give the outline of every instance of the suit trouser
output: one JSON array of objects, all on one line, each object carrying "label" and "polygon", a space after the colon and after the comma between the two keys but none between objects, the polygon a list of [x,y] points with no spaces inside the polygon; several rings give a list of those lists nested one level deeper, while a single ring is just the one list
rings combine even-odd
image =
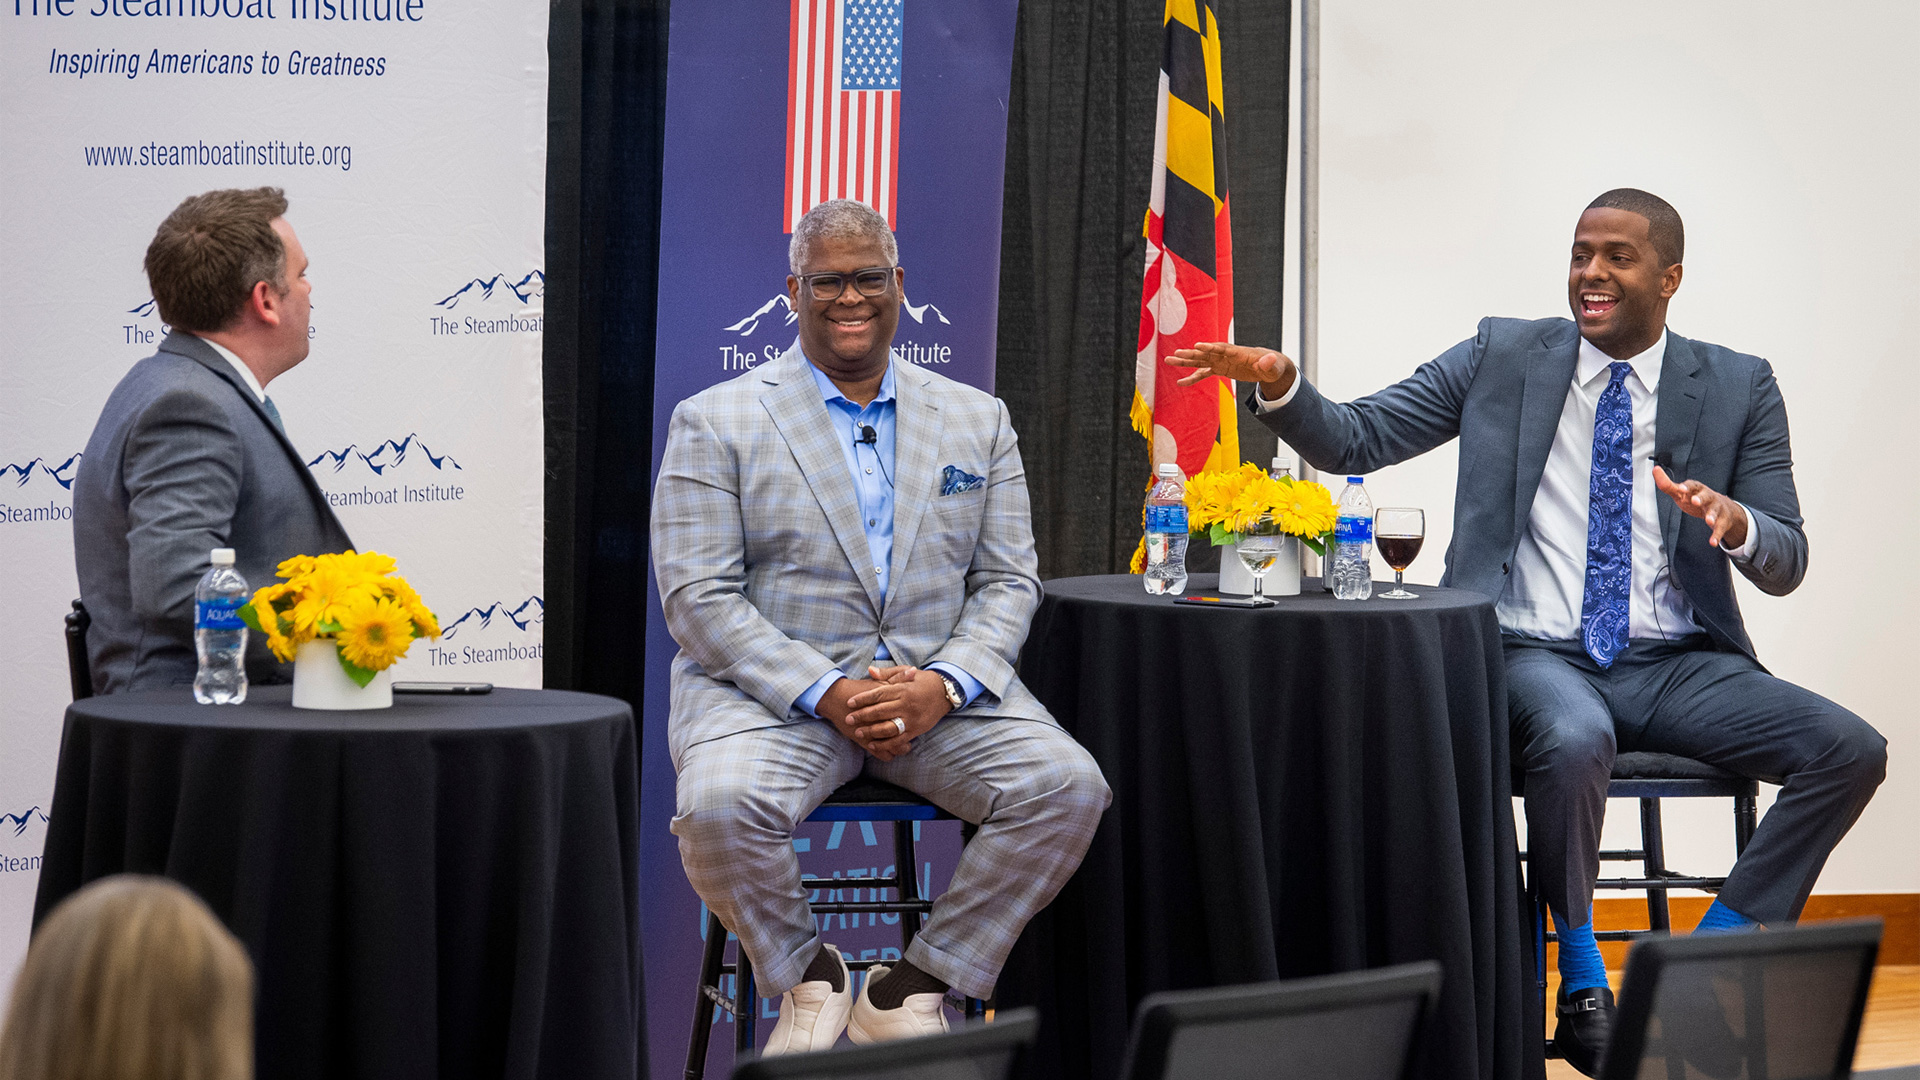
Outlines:
[{"label": "suit trouser", "polygon": [[1063,730],[1051,724],[1014,718],[961,716],[945,718],[891,763],[872,758],[824,721],[809,720],[735,734],[689,747],[679,762],[676,815],[672,823],[689,881],[711,911],[740,938],[766,994],[781,994],[799,983],[820,944],[791,841],[795,828],[841,784],[864,772],[921,795],[980,829],[965,847],[948,888],[935,902],[931,916],[904,958],[969,996],[987,998],[1014,943],[1028,920],[1049,903],[1079,865],[1112,796],[1093,758]]},{"label": "suit trouser", "polygon": [[1791,922],[1798,917],[1830,852],[1861,813],[1885,774],[1886,741],[1874,728],[1840,705],[1768,674],[1742,654],[1714,651],[1704,634],[1673,641],[1633,640],[1609,669],[1602,669],[1577,642],[1550,642],[1504,637],[1515,764],[1524,768],[1530,869],[1550,907],[1577,926],[1590,909],[1597,873],[1608,780],[1616,752],[1647,751],[1681,755],[1782,787],[1718,896],[1724,906],[1761,923]]}]

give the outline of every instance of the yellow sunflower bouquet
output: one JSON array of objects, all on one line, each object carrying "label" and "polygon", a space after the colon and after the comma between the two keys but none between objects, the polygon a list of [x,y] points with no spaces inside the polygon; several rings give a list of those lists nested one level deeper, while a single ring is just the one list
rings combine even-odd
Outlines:
[{"label": "yellow sunflower bouquet", "polygon": [[1215,546],[1237,543],[1241,532],[1270,512],[1278,522],[1283,533],[1297,537],[1316,554],[1325,555],[1338,514],[1330,493],[1325,486],[1284,476],[1276,480],[1253,463],[1242,463],[1237,469],[1203,472],[1187,481],[1185,492],[1190,530],[1205,533]]},{"label": "yellow sunflower bouquet", "polygon": [[275,657],[290,662],[302,644],[329,637],[337,643],[340,666],[357,685],[365,688],[377,674],[404,656],[415,637],[439,638],[441,632],[437,619],[407,582],[393,573],[396,560],[380,553],[347,551],[342,553],[292,557],[278,565],[277,574],[286,581],[258,589],[250,602],[240,608],[240,616],[249,628],[264,635]]}]

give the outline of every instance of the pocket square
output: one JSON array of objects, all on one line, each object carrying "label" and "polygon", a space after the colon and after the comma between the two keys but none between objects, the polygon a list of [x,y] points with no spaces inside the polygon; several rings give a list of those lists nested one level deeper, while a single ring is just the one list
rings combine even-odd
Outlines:
[{"label": "pocket square", "polygon": [[944,468],[940,496],[948,496],[984,488],[985,479],[969,473],[955,465],[949,465]]}]

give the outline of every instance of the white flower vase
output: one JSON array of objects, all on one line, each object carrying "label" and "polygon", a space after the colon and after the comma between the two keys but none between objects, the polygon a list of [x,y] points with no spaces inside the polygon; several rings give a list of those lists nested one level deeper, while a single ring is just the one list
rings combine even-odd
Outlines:
[{"label": "white flower vase", "polygon": [[365,688],[358,685],[346,674],[339,661],[337,643],[331,639],[315,639],[299,646],[294,658],[293,707],[320,710],[361,710],[390,708],[392,704],[392,667],[379,671]]},{"label": "white flower vase", "polygon": [[[1301,591],[1301,545],[1297,537],[1283,535],[1278,556],[1265,578],[1263,595],[1270,597],[1299,595]],[[1224,595],[1252,596],[1254,592],[1254,579],[1238,556],[1235,544],[1221,546],[1221,565],[1218,591]]]}]

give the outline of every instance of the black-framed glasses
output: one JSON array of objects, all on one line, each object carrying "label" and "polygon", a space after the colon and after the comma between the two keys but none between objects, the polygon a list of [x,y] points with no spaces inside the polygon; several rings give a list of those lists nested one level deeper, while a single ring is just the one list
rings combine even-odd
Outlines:
[{"label": "black-framed glasses", "polygon": [[813,300],[827,302],[836,300],[842,296],[850,279],[856,290],[863,296],[877,297],[885,294],[893,282],[895,267],[884,266],[859,269],[850,274],[834,273],[823,273],[800,276],[799,280],[804,283]]}]

